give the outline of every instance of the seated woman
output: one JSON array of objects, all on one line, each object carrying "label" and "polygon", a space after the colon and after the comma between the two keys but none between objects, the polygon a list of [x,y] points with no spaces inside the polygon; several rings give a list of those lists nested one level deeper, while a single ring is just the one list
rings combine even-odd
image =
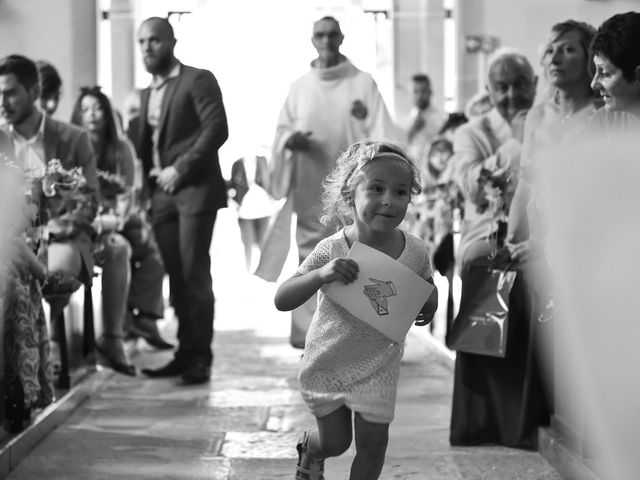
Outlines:
[{"label": "seated woman", "polygon": [[[129,264],[131,252],[128,242],[116,231],[119,219],[115,215],[115,202],[104,191],[104,182],[99,180],[99,201],[98,214],[93,223],[98,235],[94,249],[95,263],[102,268],[102,307],[103,331],[96,344],[99,362],[120,372],[129,375],[135,375],[135,369],[127,357],[123,343],[123,326],[126,313],[126,302],[130,281],[130,268]],[[89,134],[96,159],[96,168],[105,171],[105,145],[99,133],[106,129],[108,121],[102,109],[83,104],[84,92],[75,104],[72,123],[85,127]],[[131,163],[123,162],[121,167],[115,172],[123,176],[125,182],[132,182],[133,176]]]},{"label": "seated woman", "polygon": [[[88,131],[95,154],[100,183],[100,212],[94,224],[100,236],[95,251],[96,263],[102,267],[103,319],[103,333],[96,346],[106,364],[123,373],[134,375],[136,370],[129,362],[123,347],[124,325],[128,310],[138,316],[155,319],[163,317],[162,283],[164,272],[157,248],[153,248],[153,241],[142,217],[133,206],[134,192],[134,156],[133,149],[129,142],[119,136],[109,100],[97,87],[82,89],[74,107],[71,123],[82,126]],[[171,348],[170,344],[164,342],[155,328],[144,331],[145,335],[160,348]]]}]

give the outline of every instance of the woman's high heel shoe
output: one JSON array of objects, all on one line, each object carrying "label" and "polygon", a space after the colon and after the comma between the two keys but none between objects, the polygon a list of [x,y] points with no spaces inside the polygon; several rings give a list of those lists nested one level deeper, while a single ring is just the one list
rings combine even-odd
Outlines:
[{"label": "woman's high heel shoe", "polygon": [[103,335],[96,344],[95,347],[97,354],[98,363],[113,370],[128,376],[136,376],[136,371],[135,366],[129,363],[126,357],[122,343],[122,338],[114,336]]},{"label": "woman's high heel shoe", "polygon": [[174,348],[174,345],[163,339],[159,331],[156,320],[151,319],[143,316],[138,316],[133,319],[134,332],[138,333],[138,336],[144,338],[147,343],[158,350],[170,350]]}]

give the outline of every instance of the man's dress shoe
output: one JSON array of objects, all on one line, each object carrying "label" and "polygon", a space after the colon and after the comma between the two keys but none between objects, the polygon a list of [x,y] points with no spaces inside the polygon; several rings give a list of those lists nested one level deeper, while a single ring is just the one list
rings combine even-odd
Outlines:
[{"label": "man's dress shoe", "polygon": [[200,360],[195,360],[190,363],[186,369],[182,372],[181,377],[184,383],[189,385],[205,383],[209,381],[211,374],[211,366],[207,362]]},{"label": "man's dress shoe", "polygon": [[186,361],[175,358],[170,362],[161,368],[155,369],[145,368],[140,371],[147,376],[154,378],[165,377],[177,376],[181,374],[187,370],[188,364]]}]

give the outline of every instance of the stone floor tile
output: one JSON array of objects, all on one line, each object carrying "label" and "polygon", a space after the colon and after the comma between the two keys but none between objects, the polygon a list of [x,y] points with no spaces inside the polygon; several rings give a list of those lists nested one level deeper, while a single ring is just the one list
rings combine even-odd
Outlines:
[{"label": "stone floor tile", "polygon": [[62,427],[42,442],[9,476],[10,480],[43,478],[72,480],[131,479],[208,479],[218,472],[228,472],[227,460],[214,454],[219,450],[224,435],[219,433],[204,439],[202,435],[193,435],[201,438],[185,438],[178,440],[170,435],[146,435],[137,431],[108,431],[97,429],[86,429],[76,425],[72,427]]},{"label": "stone floor tile", "polygon": [[[297,373],[301,352],[288,345],[290,315],[275,310],[272,299],[276,286],[236,272],[229,266],[230,277],[213,277],[217,297],[214,348],[215,356],[210,383],[183,387],[178,378],[150,379],[140,374],[134,378],[118,375],[106,376],[101,386],[59,427],[38,444],[8,476],[8,480],[28,480],[44,478],[76,480],[202,479],[217,480],[276,480],[293,478],[297,459],[296,444],[302,431],[315,427],[315,420],[309,413],[298,391]],[[498,447],[452,448],[447,444],[453,375],[451,360],[428,339],[428,330],[410,331],[402,363],[395,422],[390,426],[390,442],[381,480],[561,480],[556,472],[536,453]],[[326,461],[326,480],[346,479],[356,450],[354,444],[343,456]],[[173,353],[141,348],[131,356],[138,368],[161,366],[171,360]],[[176,321],[163,321],[163,336],[175,342]],[[216,238],[214,234],[216,272],[229,260],[215,251]],[[222,210],[216,230],[225,223],[225,214]]]},{"label": "stone floor tile", "polygon": [[240,458],[269,459],[282,458],[291,459],[298,458],[295,447],[301,432],[280,432],[258,431],[256,432],[228,432],[223,443],[221,454],[228,458]]}]

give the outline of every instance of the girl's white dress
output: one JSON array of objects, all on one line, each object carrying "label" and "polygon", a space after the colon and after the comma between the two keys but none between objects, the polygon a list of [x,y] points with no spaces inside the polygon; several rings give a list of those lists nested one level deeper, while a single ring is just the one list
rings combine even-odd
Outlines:
[{"label": "girl's white dress", "polygon": [[[306,337],[305,348],[299,373],[299,384],[303,398],[314,416],[322,418],[344,405],[362,415],[366,420],[381,423],[390,423],[394,417],[395,400],[401,360],[403,352],[403,344],[397,344],[326,297],[321,289],[318,293],[318,306]],[[322,240],[299,267],[297,272],[304,274],[323,266],[334,258],[347,256],[349,249],[344,232],[344,229]],[[397,260],[425,279],[432,275],[430,258],[423,240],[403,231],[406,245]]]}]

